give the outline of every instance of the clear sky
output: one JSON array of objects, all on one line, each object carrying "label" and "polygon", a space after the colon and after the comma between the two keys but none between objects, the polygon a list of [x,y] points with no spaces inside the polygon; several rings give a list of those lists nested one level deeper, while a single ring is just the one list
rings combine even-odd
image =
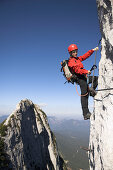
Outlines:
[{"label": "clear sky", "polygon": [[[77,94],[75,89],[75,85],[68,84],[68,83],[64,85],[65,80],[60,70],[61,66],[60,64],[63,59],[68,59],[69,55],[67,49],[69,45],[75,43],[79,47],[78,56],[83,54],[89,50],[96,47],[100,38],[100,32],[98,18],[97,13],[96,0],[26,0],[1,0],[0,3],[0,83],[0,115],[4,114],[8,114],[15,109],[16,105],[23,99],[27,98],[31,100],[35,103],[40,105],[47,115],[52,115],[70,117],[73,115],[75,118],[82,115],[80,100],[80,98]],[[83,62],[85,68],[90,69],[94,62],[94,53],[91,57]],[[90,106],[91,108],[93,104],[92,99],[89,99]],[[98,55],[97,64],[100,59],[100,55],[98,51]],[[99,74],[97,70],[96,75]]]}]

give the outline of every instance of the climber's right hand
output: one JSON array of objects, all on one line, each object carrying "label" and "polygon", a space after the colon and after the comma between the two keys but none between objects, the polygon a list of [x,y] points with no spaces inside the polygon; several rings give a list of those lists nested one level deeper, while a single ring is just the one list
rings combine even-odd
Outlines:
[{"label": "climber's right hand", "polygon": [[88,69],[88,75],[92,74],[91,73],[90,69],[89,71]]}]

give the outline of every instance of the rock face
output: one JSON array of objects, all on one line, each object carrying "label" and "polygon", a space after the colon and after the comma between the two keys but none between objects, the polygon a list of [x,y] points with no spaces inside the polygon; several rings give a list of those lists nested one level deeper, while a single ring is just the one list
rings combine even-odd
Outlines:
[{"label": "rock face", "polygon": [[4,142],[4,151],[6,155],[7,153],[8,164],[5,168],[1,168],[6,170],[12,168],[10,169],[27,170],[63,170],[63,161],[59,155],[57,148],[56,140],[54,135],[51,131],[45,114],[38,106],[32,103],[32,101],[25,99],[27,100],[22,100],[18,105],[15,111],[9,116],[5,122],[4,121],[3,127],[7,127],[5,129],[5,134],[2,130],[1,136],[3,137],[0,137]]},{"label": "rock face", "polygon": [[[89,148],[90,146],[90,151],[89,155],[90,161],[90,170],[113,170],[113,90],[109,90],[105,91],[101,91],[96,94],[94,101],[94,110],[93,114],[91,118],[90,139]],[[101,59],[99,65],[99,72],[98,89],[106,89],[113,88],[113,0],[97,0],[98,13],[100,24],[100,28],[102,37],[101,46],[102,47],[101,52]]]}]

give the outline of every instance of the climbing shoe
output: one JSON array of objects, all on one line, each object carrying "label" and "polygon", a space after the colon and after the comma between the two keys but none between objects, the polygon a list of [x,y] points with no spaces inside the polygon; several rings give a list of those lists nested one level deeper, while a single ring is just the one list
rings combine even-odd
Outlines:
[{"label": "climbing shoe", "polygon": [[91,88],[90,86],[89,90],[90,96],[94,97],[97,93],[92,86]]},{"label": "climbing shoe", "polygon": [[91,113],[89,112],[85,115],[84,116],[84,120],[86,120],[90,119]]}]

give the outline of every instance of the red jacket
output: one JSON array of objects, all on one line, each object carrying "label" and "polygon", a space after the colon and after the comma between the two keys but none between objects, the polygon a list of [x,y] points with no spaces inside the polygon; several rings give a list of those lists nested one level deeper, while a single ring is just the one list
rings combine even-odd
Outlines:
[{"label": "red jacket", "polygon": [[88,72],[88,70],[84,69],[84,67],[81,61],[83,61],[89,57],[90,56],[91,56],[94,51],[93,50],[89,50],[88,52],[81,56],[76,58],[72,57],[69,58],[68,65],[70,68],[72,73],[76,73],[82,75],[83,74],[87,74]]}]

